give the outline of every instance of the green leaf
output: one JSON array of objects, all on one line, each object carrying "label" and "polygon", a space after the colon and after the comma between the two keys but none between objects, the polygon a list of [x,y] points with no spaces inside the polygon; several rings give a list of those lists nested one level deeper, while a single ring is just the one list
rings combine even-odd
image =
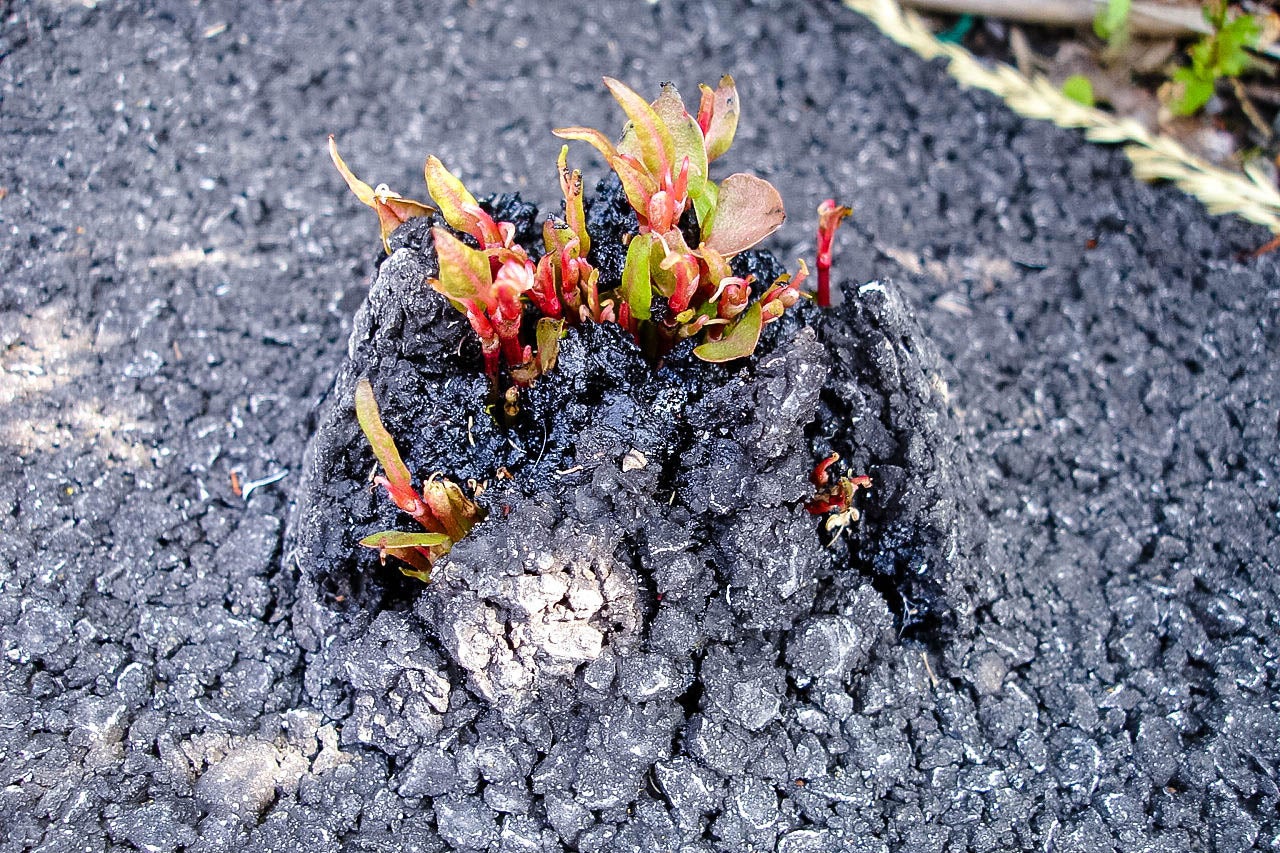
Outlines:
[{"label": "green leaf", "polygon": [[1221,76],[1238,77],[1251,63],[1251,58],[1246,48],[1255,47],[1263,29],[1254,16],[1244,14],[1236,17],[1222,27],[1216,35],[1219,58],[1216,69]]},{"label": "green leaf", "polygon": [[611,77],[604,77],[604,83],[631,121],[624,135],[624,143],[632,134],[642,163],[651,176],[659,177],[672,173],[674,165],[674,144],[669,130],[650,104],[641,96],[621,82]]},{"label": "green leaf", "polygon": [[629,307],[632,317],[638,320],[649,320],[651,316],[652,287],[650,270],[653,238],[648,234],[634,236],[629,244],[623,271],[621,291],[622,297]]},{"label": "green leaf", "polygon": [[1062,92],[1069,99],[1088,107],[1092,107],[1096,104],[1092,82],[1084,75],[1070,75],[1062,84]]},{"label": "green leaf", "polygon": [[688,191],[695,210],[700,229],[700,235],[703,240],[709,235],[716,208],[718,196],[718,187],[713,181],[701,178],[697,179],[691,178]]},{"label": "green leaf", "polygon": [[1104,40],[1111,41],[1117,37],[1122,37],[1127,31],[1131,4],[1131,0],[1108,0],[1099,9],[1094,19],[1093,26],[1095,33]]},{"label": "green leaf", "polygon": [[547,317],[542,317],[536,323],[537,358],[541,373],[545,374],[554,369],[558,356],[559,344],[566,325],[565,320],[558,320]]},{"label": "green leaf", "polygon": [[459,179],[450,172],[436,156],[429,156],[425,168],[425,177],[429,192],[440,208],[441,214],[449,224],[456,229],[470,234],[479,240],[483,240],[483,234],[473,213],[468,212],[465,207],[477,207],[478,203]]},{"label": "green leaf", "polygon": [[477,300],[487,304],[492,281],[491,268],[488,256],[482,251],[468,246],[445,229],[437,226],[432,229],[439,266],[439,278],[430,280],[431,286],[448,298],[457,302]]},{"label": "green leaf", "polygon": [[694,355],[705,361],[719,363],[730,361],[748,356],[753,353],[758,343],[763,326],[762,306],[758,300],[748,308],[720,340],[703,343],[694,349]]},{"label": "green leaf", "polygon": [[713,91],[706,85],[701,85],[702,97],[700,116],[704,110],[709,110],[710,117],[705,136],[705,143],[708,162],[713,161],[723,155],[730,147],[734,138],[739,119],[739,101],[734,80],[730,75],[724,75],[719,82],[717,89]]},{"label": "green leaf", "polygon": [[694,176],[703,177],[707,174],[708,159],[702,133],[695,118],[689,114],[682,99],[674,85],[669,83],[664,85],[660,97],[651,104],[655,112],[666,126],[672,138],[674,156],[672,166],[673,174],[678,172],[685,158],[689,158],[691,183]]},{"label": "green leaf", "polygon": [[552,255],[558,259],[560,252],[574,242],[575,236],[572,230],[566,222],[557,218],[551,217],[544,220],[543,228],[544,246],[547,253]]},{"label": "green leaf", "polygon": [[450,544],[452,540],[445,533],[413,532],[405,532],[388,530],[375,533],[361,539],[359,544],[371,548],[392,552],[402,549],[415,548],[430,548]]},{"label": "green leaf", "polygon": [[393,491],[412,490],[410,473],[403,461],[392,437],[383,424],[370,380],[366,377],[358,381],[355,390],[355,410],[360,427],[370,444],[376,459],[383,469],[385,476]]},{"label": "green leaf", "polygon": [[1178,68],[1173,75],[1173,80],[1182,86],[1181,94],[1170,104],[1171,111],[1180,116],[1190,116],[1198,111],[1209,102],[1215,92],[1215,79],[1198,73],[1193,68]]},{"label": "green leaf", "polygon": [[590,252],[590,238],[586,228],[583,198],[583,184],[581,172],[577,170],[570,170],[567,165],[568,145],[563,145],[558,160],[558,167],[562,192],[565,198],[565,217],[569,226],[578,237],[580,255],[584,257]]},{"label": "green leaf", "polygon": [[720,185],[714,218],[705,243],[726,258],[746,250],[777,230],[786,218],[782,197],[770,183],[753,175],[738,173],[726,178]]}]

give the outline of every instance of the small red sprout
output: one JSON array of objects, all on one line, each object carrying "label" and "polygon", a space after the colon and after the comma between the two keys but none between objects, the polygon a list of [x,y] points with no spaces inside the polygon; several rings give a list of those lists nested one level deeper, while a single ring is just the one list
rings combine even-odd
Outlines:
[{"label": "small red sprout", "polygon": [[457,485],[445,478],[433,476],[426,481],[421,492],[414,488],[410,472],[404,463],[392,437],[383,424],[371,384],[367,378],[362,378],[355,388],[355,407],[358,421],[384,473],[373,480],[385,489],[397,507],[412,517],[426,531],[419,533],[383,531],[365,537],[360,544],[378,550],[383,561],[391,554],[409,567],[400,569],[407,575],[428,581],[434,562],[449,551],[452,545],[464,537],[481,517],[480,508],[464,495]]},{"label": "small red sprout", "polygon": [[831,306],[830,281],[834,236],[842,220],[852,213],[852,209],[845,206],[836,206],[834,199],[827,199],[818,206],[818,220],[816,256],[817,280],[818,287],[816,300],[819,307],[826,308]]},{"label": "small red sprout", "polygon": [[833,481],[829,470],[833,464],[839,460],[839,454],[834,452],[816,465],[810,476],[811,481],[818,491],[806,505],[806,509],[813,515],[831,514],[823,525],[827,531],[838,533],[860,518],[859,511],[853,505],[853,499],[858,489],[867,489],[871,487],[871,479],[866,476],[849,477],[841,476]]}]

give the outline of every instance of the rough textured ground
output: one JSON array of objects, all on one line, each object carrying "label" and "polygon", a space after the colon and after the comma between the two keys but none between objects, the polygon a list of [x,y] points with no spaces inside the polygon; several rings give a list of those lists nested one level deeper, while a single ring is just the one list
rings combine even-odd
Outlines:
[{"label": "rough textured ground", "polygon": [[[799,714],[773,720],[779,766],[805,760],[840,768],[781,797],[773,783],[731,790],[687,764],[655,777],[651,802],[684,815],[655,847],[707,850],[740,842],[690,815],[729,814],[758,821],[764,850],[1269,850],[1278,849],[1277,619],[1280,299],[1275,261],[1235,262],[1266,235],[1235,222],[1212,219],[1176,191],[1133,184],[1120,154],[1087,147],[1075,135],[1021,120],[882,40],[856,18],[831,5],[577,4],[554,17],[508,4],[461,4],[407,20],[387,4],[80,6],[45,1],[7,10],[0,39],[0,222],[0,420],[1,594],[0,842],[5,850],[415,849],[521,846],[529,827],[465,792],[432,794],[426,765],[416,787],[382,751],[356,747],[309,700],[294,623],[295,573],[280,562],[283,521],[296,488],[311,406],[331,384],[372,268],[372,216],[350,199],[323,158],[324,134],[337,131],[358,173],[416,190],[424,152],[436,151],[480,190],[516,187],[543,204],[554,200],[552,126],[567,121],[613,126],[599,74],[688,85],[733,70],[748,111],[732,158],[777,182],[794,214],[774,245],[785,259],[808,249],[806,207],[833,192],[857,204],[857,223],[840,238],[841,266],[859,281],[893,276],[949,365],[948,390],[975,472],[973,516],[986,527],[990,563],[972,637],[931,649],[880,636],[847,690],[853,712],[820,743]],[[579,849],[631,849],[609,826],[665,827],[659,811],[580,811],[557,804],[569,830],[580,821]],[[232,470],[246,483],[290,471],[242,500],[231,492]],[[756,660],[762,684],[787,676],[789,661]],[[404,702],[431,701],[440,687],[421,680]],[[478,756],[475,774],[502,773]],[[384,644],[407,638],[387,623]]]}]

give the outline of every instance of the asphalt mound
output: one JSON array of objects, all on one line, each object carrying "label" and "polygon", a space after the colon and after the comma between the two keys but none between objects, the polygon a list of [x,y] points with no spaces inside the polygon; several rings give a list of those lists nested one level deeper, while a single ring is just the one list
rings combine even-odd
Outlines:
[{"label": "asphalt mound", "polygon": [[[552,186],[555,124],[612,125],[615,110],[597,80],[610,73],[640,88],[671,78],[684,88],[731,70],[744,96],[744,121],[731,158],[779,186],[793,214],[771,245],[788,262],[811,251],[808,206],[833,194],[857,208],[836,253],[851,301],[863,283],[892,280],[888,296],[908,306],[938,354],[949,420],[972,482],[938,492],[972,497],[973,604],[940,641],[895,637],[903,606],[859,557],[886,628],[848,685],[854,710],[831,735],[832,711],[784,717],[766,753],[751,755],[712,725],[663,750],[724,749],[723,767],[752,766],[741,790],[721,791],[695,764],[657,764],[629,826],[667,832],[653,848],[732,849],[710,822],[666,826],[673,812],[727,815],[723,837],[787,809],[786,850],[1276,850],[1277,607],[1280,347],[1276,259],[1237,260],[1269,236],[1168,189],[1135,184],[1123,155],[1012,114],[987,95],[966,91],[835,4],[565,4],[558,16],[517,4],[443,4],[417,17],[395,4],[70,4],[49,1],[10,5],[0,23],[0,246],[0,811],[0,850],[458,850],[473,836],[500,850],[562,849],[558,832],[510,812],[491,829],[486,780],[471,794],[414,790],[387,734],[349,735],[356,696],[383,697],[377,672],[323,676],[317,653],[301,648],[299,573],[282,544],[317,401],[328,394],[379,261],[368,248],[374,225],[326,164],[324,138],[335,131],[360,174],[410,193],[431,150],[484,193]],[[426,673],[454,672],[416,607],[376,605],[366,644],[417,642],[402,668],[429,720],[442,689]],[[562,828],[580,823],[579,849],[631,849],[632,836],[607,837],[622,815],[581,811],[566,769],[552,772]],[[748,667],[820,669],[814,651],[793,659],[786,640],[782,662],[723,647],[699,675],[735,685]],[[770,786],[812,758],[856,771]],[[802,688],[761,679],[762,692],[799,698]],[[816,651],[824,628],[787,635]],[[687,705],[720,715],[720,700],[688,696]],[[685,705],[647,729],[680,725]],[[431,731],[396,734],[409,748]],[[470,690],[460,669],[449,691]]]}]

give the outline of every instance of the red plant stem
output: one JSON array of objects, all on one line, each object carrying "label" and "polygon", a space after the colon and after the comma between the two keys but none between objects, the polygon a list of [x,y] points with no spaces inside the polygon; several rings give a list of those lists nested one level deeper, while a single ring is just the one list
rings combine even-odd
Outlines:
[{"label": "red plant stem", "polygon": [[819,307],[826,308],[831,306],[830,287],[830,270],[832,259],[830,251],[823,252],[819,251],[817,258],[817,293],[816,300]]},{"label": "red plant stem", "polygon": [[500,342],[492,324],[487,317],[480,312],[479,308],[472,303],[467,306],[467,317],[473,329],[481,341],[482,352],[484,356],[486,373],[490,376],[497,377],[500,367]]},{"label": "red plant stem", "polygon": [[816,263],[818,280],[818,288],[816,298],[817,304],[823,308],[830,307],[831,302],[830,287],[830,270],[832,263],[832,252],[835,233],[841,221],[851,213],[851,209],[847,207],[838,207],[833,199],[827,199],[818,207],[818,218]]},{"label": "red plant stem", "polygon": [[535,275],[535,286],[530,292],[531,297],[542,314],[553,319],[559,319],[563,316],[561,303],[555,287],[554,273],[550,256],[544,256],[537,264]]},{"label": "red plant stem", "polygon": [[397,507],[413,518],[428,532],[439,533],[445,533],[446,529],[443,523],[432,510],[428,502],[411,486],[394,485],[384,477],[378,476],[374,481],[383,486]]}]

